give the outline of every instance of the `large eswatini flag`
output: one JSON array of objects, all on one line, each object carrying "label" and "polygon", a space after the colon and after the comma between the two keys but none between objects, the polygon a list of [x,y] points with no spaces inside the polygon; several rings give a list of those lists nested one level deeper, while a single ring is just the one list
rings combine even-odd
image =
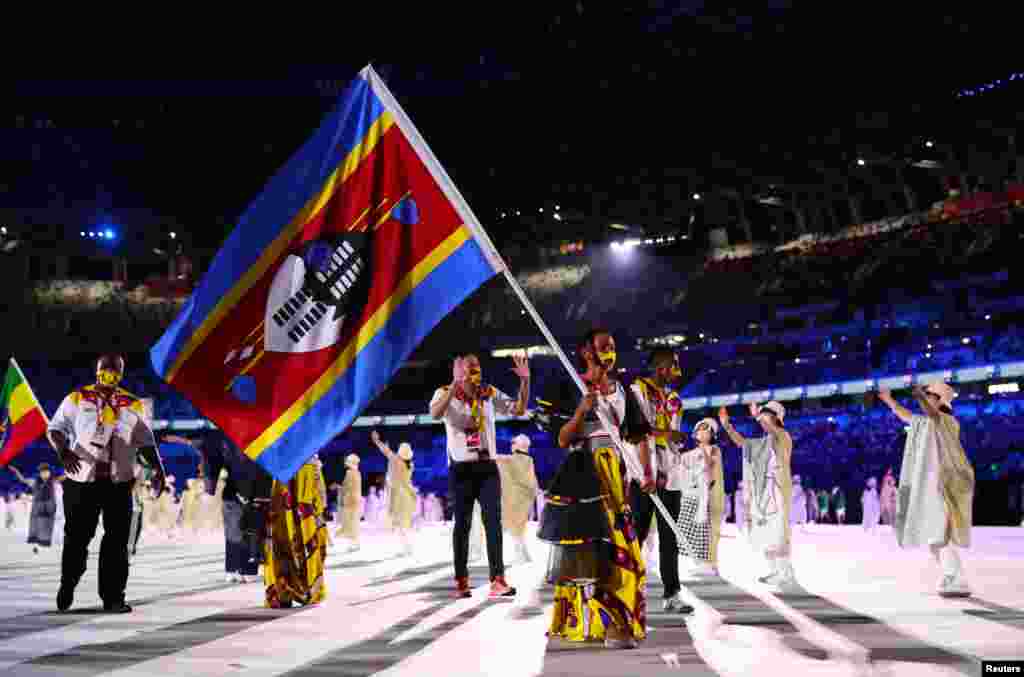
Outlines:
[{"label": "large eswatini flag", "polygon": [[412,351],[448,313],[502,268],[502,261],[455,186],[377,74],[369,66],[360,73],[312,137],[271,180],[244,213],[185,307],[150,353],[155,370],[278,480],[289,480],[303,463],[345,429],[378,394]]},{"label": "large eswatini flag", "polygon": [[46,433],[48,425],[48,418],[15,360],[11,358],[0,397],[0,466],[5,466],[27,448],[27,446]]}]

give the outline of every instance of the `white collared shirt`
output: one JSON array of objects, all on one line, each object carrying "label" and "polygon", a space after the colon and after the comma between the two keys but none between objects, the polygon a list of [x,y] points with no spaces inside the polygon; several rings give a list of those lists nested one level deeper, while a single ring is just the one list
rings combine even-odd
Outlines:
[{"label": "white collared shirt", "polygon": [[134,479],[135,472],[136,450],[141,447],[157,445],[152,430],[144,418],[143,402],[138,398],[119,388],[114,391],[107,407],[103,397],[94,386],[86,386],[67,395],[47,428],[65,435],[72,450],[81,462],[77,473],[67,473],[68,479],[78,482],[94,482],[96,478],[96,463],[109,463],[111,477],[114,482],[125,482]]},{"label": "white collared shirt", "polygon": [[[497,454],[495,415],[511,415],[515,413],[517,401],[492,386],[486,386],[491,390],[491,395],[482,400],[483,430],[476,431],[477,423],[473,417],[471,403],[453,396],[442,418],[446,429],[447,447],[449,463],[456,462],[474,461],[479,459],[478,449],[486,450],[491,457]],[[449,386],[445,386],[436,390],[431,401],[431,407],[447,394]]]}]

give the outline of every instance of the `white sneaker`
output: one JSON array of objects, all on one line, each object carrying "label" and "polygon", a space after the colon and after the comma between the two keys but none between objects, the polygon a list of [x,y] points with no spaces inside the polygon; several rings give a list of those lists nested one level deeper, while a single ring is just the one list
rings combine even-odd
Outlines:
[{"label": "white sneaker", "polygon": [[688,614],[693,612],[694,608],[683,601],[679,593],[664,600],[663,607],[663,611],[669,613],[673,613]]},{"label": "white sneaker", "polygon": [[233,572],[228,572],[225,577],[225,583],[234,583],[238,582],[238,575]]},{"label": "white sneaker", "polygon": [[948,598],[969,597],[971,594],[969,587],[965,579],[960,576],[944,575],[938,587],[938,592],[940,596]]}]

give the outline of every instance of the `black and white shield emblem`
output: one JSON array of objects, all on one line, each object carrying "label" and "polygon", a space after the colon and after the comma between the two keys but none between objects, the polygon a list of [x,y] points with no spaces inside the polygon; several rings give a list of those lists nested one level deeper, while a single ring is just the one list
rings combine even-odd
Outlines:
[{"label": "black and white shield emblem", "polygon": [[309,242],[296,254],[289,255],[276,273],[269,293],[265,316],[265,349],[272,352],[305,353],[323,349],[338,342],[347,319],[358,316],[366,300],[370,270],[369,253],[372,233],[355,232],[334,238]]}]

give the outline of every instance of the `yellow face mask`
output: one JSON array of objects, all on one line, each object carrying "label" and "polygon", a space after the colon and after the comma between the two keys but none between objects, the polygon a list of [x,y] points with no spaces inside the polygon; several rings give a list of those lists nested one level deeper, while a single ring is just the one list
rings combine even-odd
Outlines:
[{"label": "yellow face mask", "polygon": [[608,369],[614,368],[617,360],[617,355],[616,351],[609,351],[605,352],[598,352],[597,355],[599,360],[604,367]]},{"label": "yellow face mask", "polygon": [[118,386],[122,378],[121,374],[116,371],[103,369],[97,372],[97,383],[103,386],[110,387]]}]

